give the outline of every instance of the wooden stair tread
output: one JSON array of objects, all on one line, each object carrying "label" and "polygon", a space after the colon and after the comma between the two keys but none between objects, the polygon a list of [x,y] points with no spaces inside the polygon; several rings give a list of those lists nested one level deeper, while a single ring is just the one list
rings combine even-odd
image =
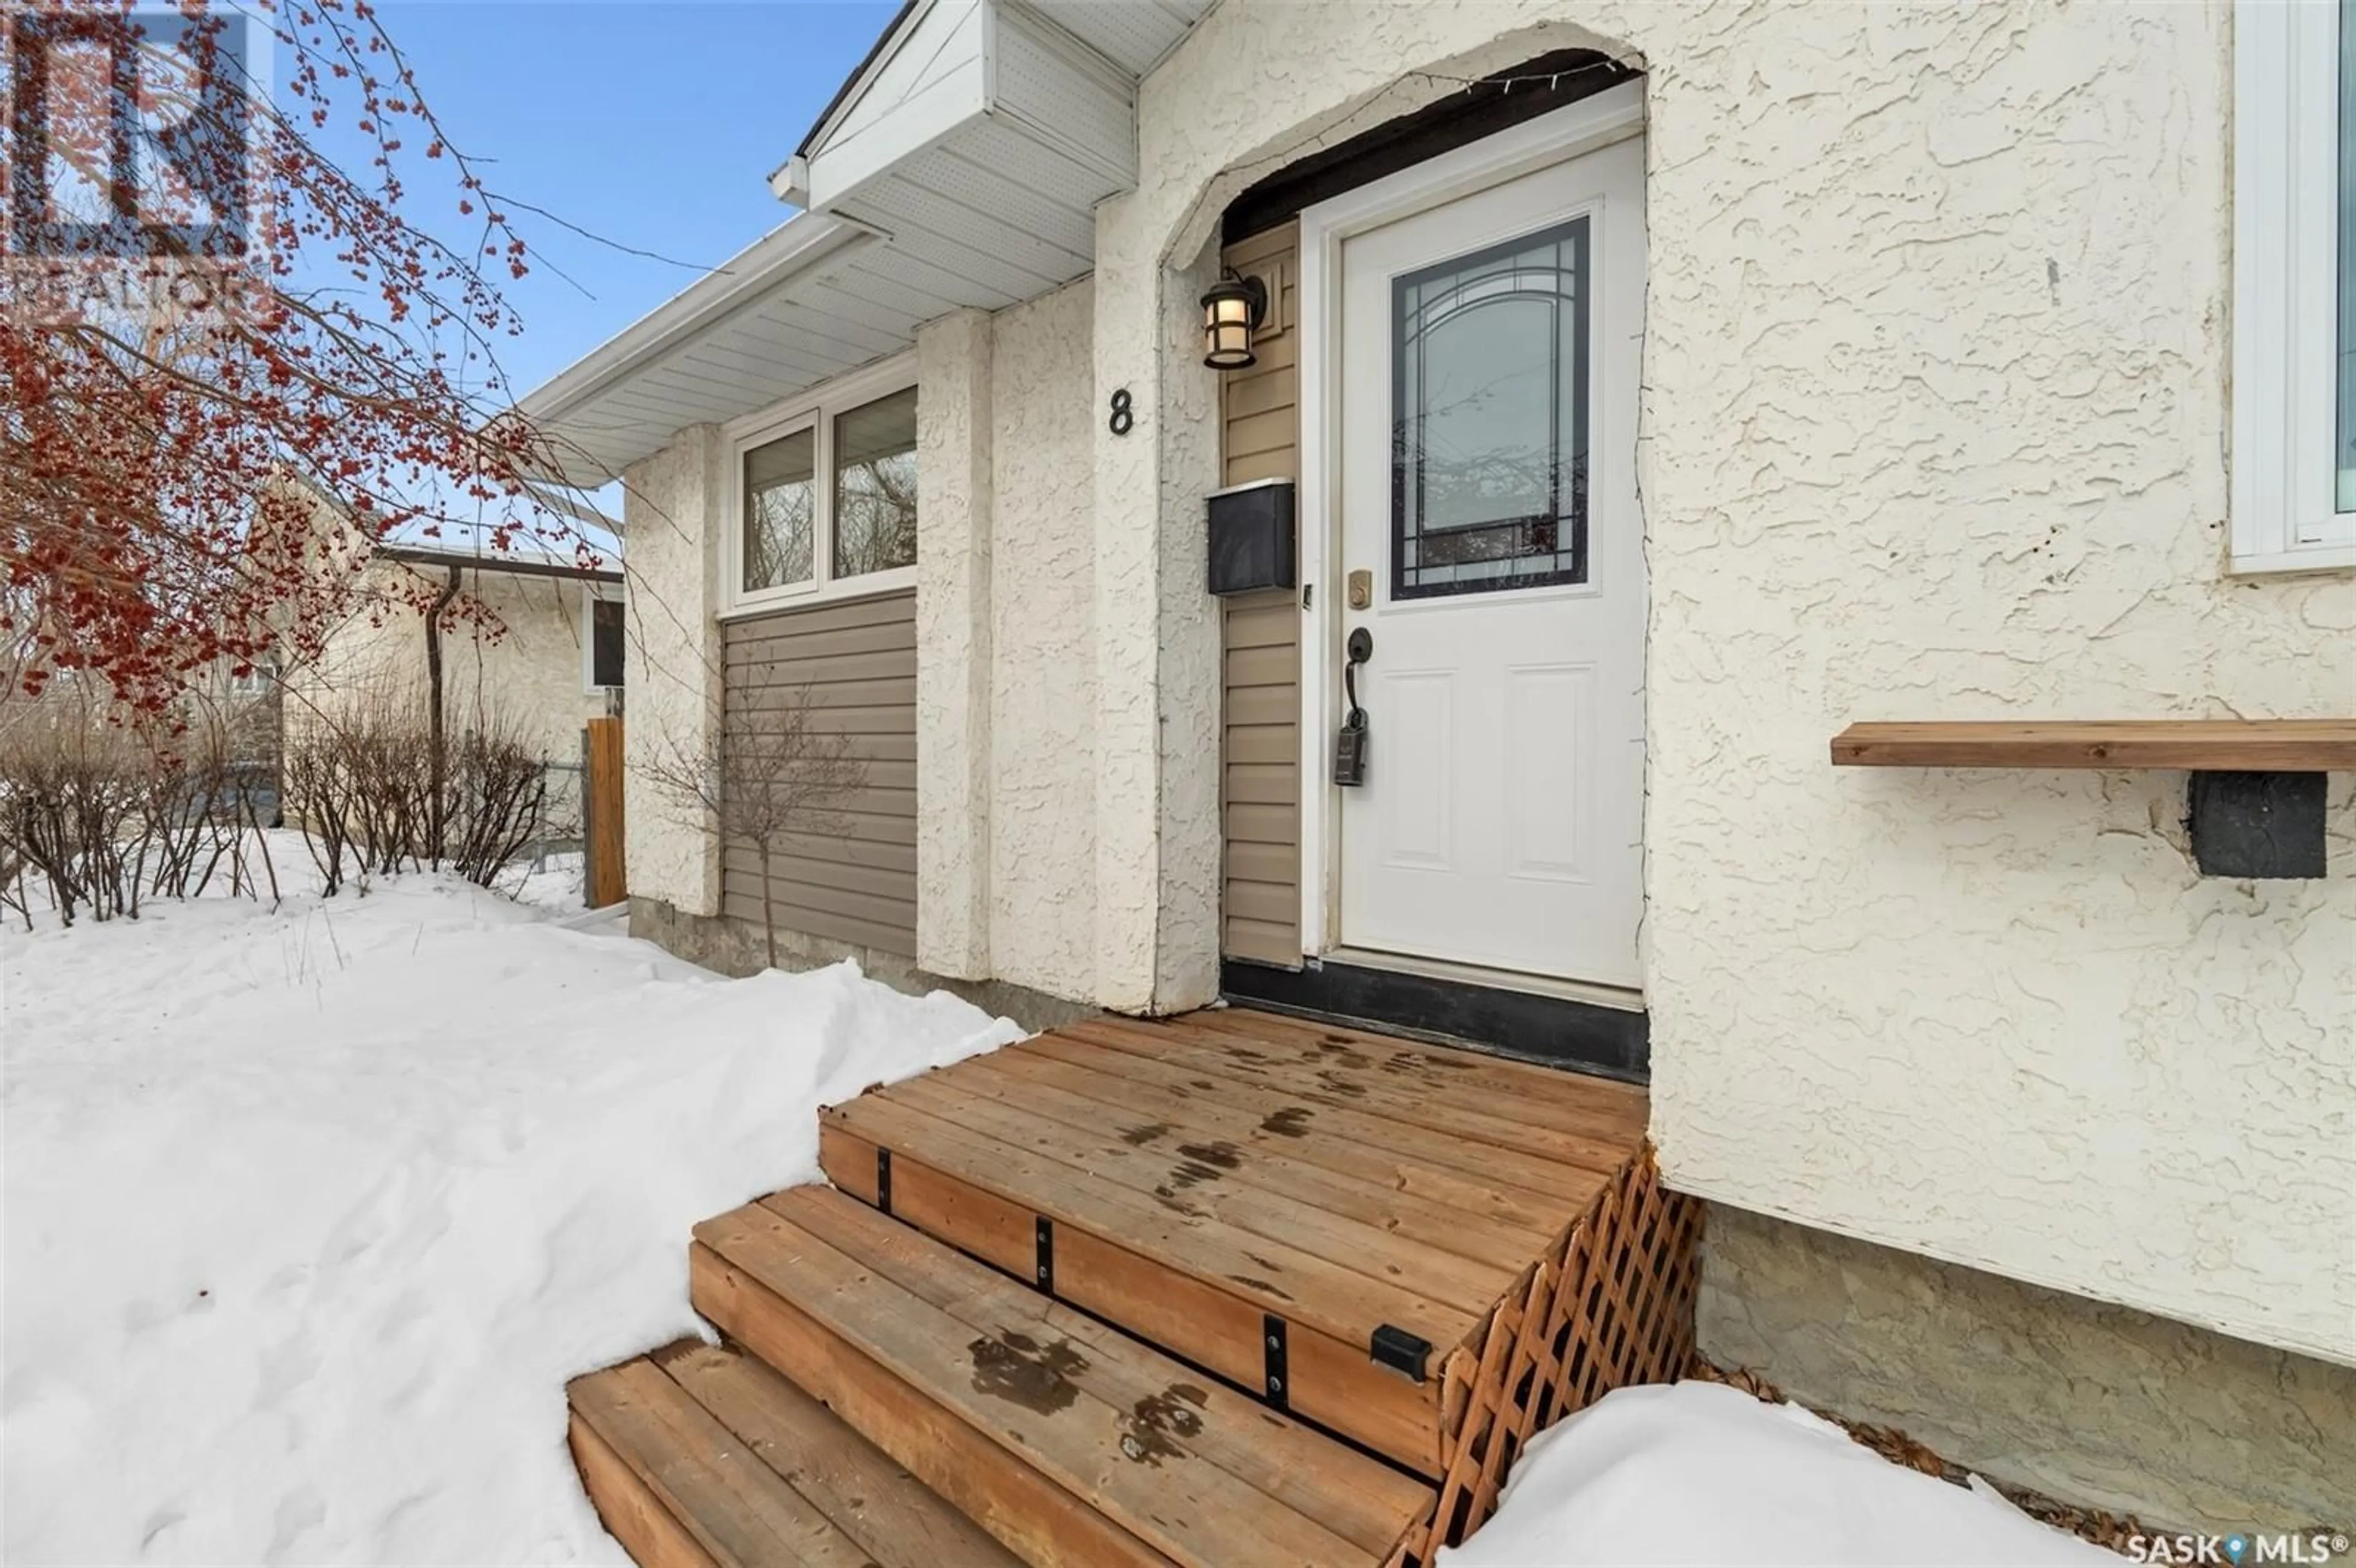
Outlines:
[{"label": "wooden stair tread", "polygon": [[734,1433],[750,1450],[886,1568],[935,1568],[950,1563],[983,1568],[1021,1568],[1017,1558],[817,1401],[739,1349],[689,1341],[652,1354],[651,1360]]},{"label": "wooden stair tread", "polygon": [[1093,1178],[1088,1170],[967,1129],[915,1104],[887,1087],[824,1112],[823,1122],[1052,1219],[1118,1242],[1123,1247],[1258,1301],[1265,1309],[1315,1325],[1345,1340],[1364,1344],[1379,1325],[1397,1324],[1445,1349],[1463,1342],[1479,1324],[1478,1312],[1454,1303],[1433,1300],[1389,1279],[1376,1277],[1295,1244],[1244,1232],[1173,1200]]},{"label": "wooden stair tread", "polygon": [[[864,1263],[894,1283],[976,1328],[1002,1335],[1010,1322],[1041,1343],[1048,1334],[1066,1334],[1092,1361],[1075,1380],[1109,1403],[1125,1405],[1132,1413],[1168,1396],[1167,1372],[1185,1371],[1119,1330],[967,1263],[962,1257],[902,1225],[878,1225],[873,1211],[827,1189],[808,1186],[772,1195],[761,1204]],[[1428,1502],[1430,1489],[1387,1466],[1365,1459],[1307,1427],[1248,1401],[1226,1401],[1230,1419],[1207,1420],[1206,1402],[1176,1425],[1186,1446],[1345,1538],[1376,1547],[1394,1538],[1398,1517]]]},{"label": "wooden stair tread", "polygon": [[1440,1168],[1536,1197],[1550,1206],[1558,1200],[1577,1206],[1600,1190],[1605,1171],[1537,1157],[1440,1132],[1331,1098],[1313,1103],[1271,1085],[1202,1071],[1106,1040],[1097,1032],[1101,1026],[1085,1023],[1017,1043],[1001,1053],[1042,1057],[1098,1069],[1190,1099],[1200,1097],[1258,1115],[1269,1125],[1294,1130],[1316,1129],[1374,1148],[1392,1148]]},{"label": "wooden stair tread", "polygon": [[[1280,1043],[1315,1051],[1319,1064],[1357,1070],[1371,1066],[1389,1076],[1437,1087],[1477,1090],[1499,1102],[1521,1108],[1520,1119],[1547,1121],[1540,1109],[1568,1113],[1581,1119],[1604,1118],[1612,1136],[1642,1136],[1649,1120],[1649,1094],[1644,1087],[1588,1072],[1519,1061],[1474,1050],[1432,1045],[1337,1025],[1237,1007],[1219,1007],[1152,1021],[1173,1030],[1214,1031],[1258,1042],[1273,1056],[1280,1056]],[[1367,1059],[1361,1063],[1348,1061],[1352,1054]]]},{"label": "wooden stair tread", "polygon": [[969,1079],[1026,1084],[1035,1094],[1066,1096],[1072,1103],[1097,1106],[1099,1121],[1126,1140],[1176,1148],[1187,1143],[1223,1142],[1270,1153],[1378,1192],[1421,1200],[1461,1221],[1479,1221],[1540,1243],[1560,1228],[1560,1205],[1527,1189],[1453,1169],[1398,1147],[1380,1147],[1340,1136],[1309,1117],[1275,1122],[1260,1107],[1237,1105],[1196,1089],[1148,1083],[1088,1062],[1068,1061],[1042,1052],[1008,1050],[970,1060]]},{"label": "wooden stair tread", "polygon": [[[1183,1192],[1212,1182],[1241,1185],[1332,1211],[1463,1258],[1504,1267],[1508,1278],[1527,1264],[1533,1244],[1542,1244],[1549,1233],[1534,1216],[1498,1217],[1408,1188],[1394,1161],[1375,1179],[1356,1171],[1333,1169],[1302,1157],[1301,1139],[1276,1135],[1246,1119],[1230,1120],[1227,1135],[1201,1124],[1191,1108],[1163,1097],[1161,1119],[1138,1120],[1120,1102],[1099,1100],[1008,1064],[1023,1060],[1012,1053],[996,1053],[966,1063],[955,1088],[968,1102],[985,1099],[1065,1129],[1115,1141],[1149,1170],[1148,1187],[1170,1185]],[[947,1087],[937,1081],[916,1080],[897,1088]]]},{"label": "wooden stair tread", "polygon": [[[1151,1553],[1205,1568],[1255,1562],[1378,1565],[1431,1507],[1430,1488],[1207,1380],[1179,1363],[900,1225],[843,1194],[814,1187],[786,1192],[697,1226],[697,1306],[757,1350],[767,1313],[798,1334],[810,1325],[916,1394],[965,1441],[978,1434]],[[1092,1556],[1043,1552],[1058,1562],[1152,1561],[1118,1541]],[[1005,1539],[1015,1525],[1001,1518],[993,1532]]]},{"label": "wooden stair tread", "polygon": [[1573,1068],[1538,1064],[1472,1047],[1433,1043],[1380,1032],[1344,1022],[1272,1012],[1248,1004],[1221,1004],[1186,1013],[1142,1020],[1174,1029],[1215,1029],[1269,1041],[1290,1040],[1322,1045],[1344,1045],[1388,1063],[1394,1057],[1407,1059],[1392,1070],[1405,1073],[1438,1070],[1482,1086],[1570,1105],[1615,1105],[1631,1112],[1641,1124],[1649,1097],[1643,1085]]},{"label": "wooden stair tread", "polygon": [[584,1486],[601,1521],[639,1568],[717,1568],[714,1560],[633,1468],[574,1411],[568,1415],[568,1442]]},{"label": "wooden stair tread", "polygon": [[1508,1093],[1390,1076],[1357,1052],[1325,1057],[1312,1048],[1279,1055],[1265,1040],[1231,1037],[1207,1028],[1125,1021],[1076,1025],[1069,1033],[1198,1072],[1271,1089],[1297,1099],[1418,1125],[1433,1132],[1573,1168],[1616,1167],[1631,1143],[1643,1137],[1644,1125],[1618,1115],[1539,1104]]},{"label": "wooden stair tread", "polygon": [[1165,1150],[1106,1134],[1099,1121],[1093,1129],[1051,1118],[1031,1104],[1017,1104],[976,1089],[976,1074],[967,1073],[955,1083],[920,1078],[894,1086],[885,1096],[973,1132],[1076,1167],[1100,1182],[1110,1182],[1161,1201],[1174,1213],[1200,1215],[1270,1243],[1290,1245],[1342,1267],[1477,1313],[1499,1298],[1526,1259],[1494,1264],[1453,1252],[1409,1232],[1395,1208],[1386,1205],[1364,1217],[1337,1209],[1350,1195],[1311,1181],[1289,1182],[1283,1169],[1262,1166],[1241,1148],[1204,1144]]},{"label": "wooden stair tread", "polygon": [[[626,1545],[652,1542],[660,1560],[747,1568],[798,1564],[812,1568],[933,1568],[924,1542],[978,1543],[980,1554],[960,1560],[1003,1568],[1016,1562],[829,1413],[740,1355],[697,1346],[692,1368],[704,1391],[756,1430],[748,1437],[648,1356],[577,1380],[567,1389],[575,1423],[590,1435],[573,1439],[604,1517]],[[825,1476],[856,1478],[854,1492],[789,1473],[797,1452],[822,1454]]]}]

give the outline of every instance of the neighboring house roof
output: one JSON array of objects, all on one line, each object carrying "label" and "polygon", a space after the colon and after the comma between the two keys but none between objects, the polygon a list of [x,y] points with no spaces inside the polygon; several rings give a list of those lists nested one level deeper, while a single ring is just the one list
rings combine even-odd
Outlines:
[{"label": "neighboring house roof", "polygon": [[620,584],[624,573],[616,567],[584,568],[570,557],[549,552],[516,551],[487,554],[433,547],[394,543],[378,545],[372,552],[375,557],[421,566],[451,567],[510,575],[558,578],[605,584]]},{"label": "neighboring house roof", "polygon": [[520,411],[573,449],[561,478],[593,486],[666,446],[681,428],[749,414],[912,346],[917,325],[963,306],[995,310],[1044,293],[1094,270],[1095,206],[1136,184],[1135,86],[1209,7],[1211,0],[1148,0],[1116,5],[1075,0],[916,0],[904,8],[771,185],[808,209],[520,400]]}]

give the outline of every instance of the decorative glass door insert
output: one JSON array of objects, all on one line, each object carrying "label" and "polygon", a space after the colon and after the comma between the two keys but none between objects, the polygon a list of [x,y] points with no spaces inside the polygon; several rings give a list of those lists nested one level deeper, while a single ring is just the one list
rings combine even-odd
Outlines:
[{"label": "decorative glass door insert", "polygon": [[1391,531],[1393,598],[1416,598],[1587,581],[1590,219],[1581,217],[1547,229],[1399,276],[1392,283],[1393,445]]}]

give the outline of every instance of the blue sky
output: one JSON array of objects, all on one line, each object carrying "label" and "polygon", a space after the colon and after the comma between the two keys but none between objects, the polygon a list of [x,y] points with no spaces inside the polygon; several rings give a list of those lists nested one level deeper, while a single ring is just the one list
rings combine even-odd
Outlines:
[{"label": "blue sky", "polygon": [[[581,1],[495,4],[394,0],[380,6],[387,29],[411,58],[421,91],[459,147],[495,165],[486,178],[494,187],[613,240],[707,266],[719,263],[792,215],[765,184],[894,15],[893,4],[809,3],[659,4]],[[515,392],[528,391],[696,279],[697,272],[631,255],[578,237],[544,219],[519,212],[518,226],[580,289],[544,267],[505,289],[526,329],[501,355]],[[452,211],[444,191],[421,188],[403,214],[446,241],[472,240],[474,229]]]}]

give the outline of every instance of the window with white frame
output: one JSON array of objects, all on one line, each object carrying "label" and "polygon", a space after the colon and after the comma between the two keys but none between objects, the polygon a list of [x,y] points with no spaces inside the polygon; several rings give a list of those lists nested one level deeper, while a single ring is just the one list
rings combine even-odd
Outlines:
[{"label": "window with white frame", "polygon": [[2235,9],[2234,264],[2232,560],[2237,571],[2274,571],[2356,566],[2356,0],[2240,0]]},{"label": "window with white frame", "polygon": [[917,536],[916,390],[911,366],[905,364],[848,379],[814,400],[766,415],[737,432],[728,581],[732,608],[749,610],[898,589],[914,582]]}]

